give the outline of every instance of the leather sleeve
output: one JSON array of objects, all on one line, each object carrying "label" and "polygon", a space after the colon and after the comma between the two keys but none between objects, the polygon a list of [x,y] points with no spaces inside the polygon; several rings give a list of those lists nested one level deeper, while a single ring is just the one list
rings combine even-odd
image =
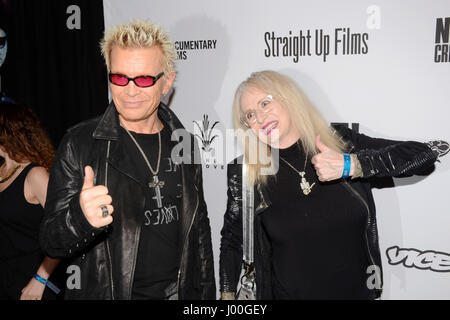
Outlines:
[{"label": "leather sleeve", "polygon": [[438,156],[437,152],[430,148],[429,144],[415,141],[398,141],[376,138],[372,138],[363,134],[356,133],[350,129],[346,128],[340,130],[342,137],[353,145],[353,149],[349,152],[356,154],[361,166],[363,178],[368,178],[374,176],[378,177],[397,176],[406,176],[419,173],[424,170],[433,165]]},{"label": "leather sleeve", "polygon": [[70,135],[66,134],[59,146],[52,167],[51,167],[45,207],[45,214],[41,225],[40,236],[40,244],[45,254],[51,257],[69,257],[74,255],[86,247],[102,230],[94,227],[87,221],[81,209],[79,202],[79,196],[83,183],[83,168],[80,167],[76,152],[71,142]]},{"label": "leather sleeve", "polygon": [[224,216],[224,223],[221,232],[220,255],[219,269],[220,277],[220,291],[223,293],[235,293],[237,288],[242,267],[243,251],[242,245],[243,241],[242,220],[242,180],[241,165],[235,164],[229,164],[227,168],[227,207]]},{"label": "leather sleeve", "polygon": [[[196,164],[195,179],[195,185],[198,193],[199,199],[198,218],[197,222],[199,233],[199,253],[201,268],[200,272],[201,282],[200,284],[201,288],[201,300],[216,300],[216,285],[214,271],[213,253],[212,246],[210,222],[208,216],[206,203],[204,199],[202,171],[202,164]],[[198,152],[198,147],[194,144],[195,152]]]}]

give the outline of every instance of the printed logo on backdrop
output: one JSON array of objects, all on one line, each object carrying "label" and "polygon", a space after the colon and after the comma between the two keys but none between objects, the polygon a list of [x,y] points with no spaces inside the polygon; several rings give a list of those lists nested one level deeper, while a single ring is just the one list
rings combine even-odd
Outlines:
[{"label": "printed logo on backdrop", "polygon": [[195,137],[197,137],[200,143],[201,147],[201,152],[202,164],[203,162],[208,170],[210,168],[215,169],[219,169],[223,170],[224,166],[221,161],[222,160],[218,161],[215,147],[213,145],[213,141],[219,136],[216,134],[214,134],[214,128],[220,121],[216,121],[210,126],[209,118],[207,114],[203,114],[203,120],[200,125],[197,121],[194,121],[197,130],[193,129],[199,132],[199,134],[195,133]]},{"label": "printed logo on backdrop", "polygon": [[174,42],[175,48],[177,52],[177,60],[187,60],[191,52],[207,50],[208,51],[216,49],[217,43],[217,39],[204,39],[202,40],[179,40]]},{"label": "printed logo on backdrop", "polygon": [[[301,57],[309,57],[314,56],[321,57],[324,63],[330,54],[337,56],[358,55],[365,55],[369,53],[369,33],[343,26],[335,27],[333,31],[328,32],[323,29],[298,29],[286,30],[285,32],[265,31],[264,38],[265,45],[264,54],[266,58],[281,57],[285,57],[292,58],[293,63],[298,63]],[[372,30],[381,28],[381,12],[379,7],[371,5],[367,8],[366,13],[369,15],[366,22],[367,29]]]},{"label": "printed logo on backdrop", "polygon": [[359,133],[359,123],[353,123],[335,122],[331,122],[330,124],[331,126],[336,128],[337,127],[343,126],[347,128],[350,128],[357,133]]},{"label": "printed logo on backdrop", "polygon": [[436,21],[435,41],[434,58],[434,63],[450,62],[450,17],[445,18],[437,18]]},{"label": "printed logo on backdrop", "polygon": [[422,270],[428,270],[436,272],[450,272],[450,254],[431,250],[421,251],[417,249],[413,248],[400,248],[397,246],[392,246],[386,250],[386,254],[388,259],[388,263],[392,265],[397,265],[401,264],[405,267],[410,268],[414,268]]},{"label": "printed logo on backdrop", "polygon": [[440,140],[436,140],[434,141],[430,141],[426,144],[436,153],[437,153],[439,158],[449,153],[450,149],[450,145],[448,142]]}]

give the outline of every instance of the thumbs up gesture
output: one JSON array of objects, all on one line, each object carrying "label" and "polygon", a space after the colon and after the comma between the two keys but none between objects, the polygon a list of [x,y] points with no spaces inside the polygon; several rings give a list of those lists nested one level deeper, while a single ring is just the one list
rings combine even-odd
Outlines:
[{"label": "thumbs up gesture", "polygon": [[[344,165],[344,157],[342,153],[339,153],[331,149],[321,142],[319,134],[316,138],[315,145],[319,153],[312,157],[311,162],[314,166],[319,180],[323,182],[326,181],[330,181],[341,178],[343,173]],[[351,166],[350,175],[352,175],[354,170],[353,168],[354,166],[352,162]]]},{"label": "thumbs up gesture", "polygon": [[[111,215],[114,209],[112,205],[112,198],[108,193],[108,189],[102,185],[94,186],[94,172],[91,166],[85,166],[85,174],[84,181],[80,195],[80,206],[86,218],[91,225],[97,228],[105,226],[112,223],[113,219]],[[101,206],[105,206],[108,211],[108,215],[104,218]]]}]

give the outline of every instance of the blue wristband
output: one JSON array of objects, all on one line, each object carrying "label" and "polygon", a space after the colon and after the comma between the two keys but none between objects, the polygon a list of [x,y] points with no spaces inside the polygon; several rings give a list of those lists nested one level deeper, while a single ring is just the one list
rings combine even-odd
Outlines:
[{"label": "blue wristband", "polygon": [[349,154],[343,153],[344,159],[344,167],[342,177],[344,179],[348,178],[350,176],[351,162],[351,158]]},{"label": "blue wristband", "polygon": [[34,277],[34,279],[41,283],[45,285],[47,285],[48,281],[48,280],[42,277],[37,274],[35,274]]},{"label": "blue wristband", "polygon": [[60,289],[55,286],[52,282],[42,277],[37,274],[33,275],[34,279],[43,284],[52,290],[55,294],[59,294],[60,290]]}]

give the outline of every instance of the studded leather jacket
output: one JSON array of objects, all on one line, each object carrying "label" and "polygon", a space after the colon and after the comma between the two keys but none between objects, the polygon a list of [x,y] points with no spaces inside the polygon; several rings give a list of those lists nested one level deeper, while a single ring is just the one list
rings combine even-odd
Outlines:
[{"label": "studded leather jacket", "polygon": [[[431,167],[440,153],[433,147],[433,143],[405,142],[371,138],[365,135],[357,133],[345,127],[337,127],[337,132],[342,139],[347,142],[348,152],[356,155],[361,165],[362,173],[362,178],[341,180],[341,184],[365,206],[367,215],[366,220],[365,239],[369,264],[377,266],[375,274],[378,285],[374,291],[376,297],[380,297],[382,290],[382,270],[375,211],[375,205],[371,189],[373,185],[383,177],[405,176],[420,173],[425,169]],[[228,191],[227,209],[224,216],[224,224],[221,233],[219,272],[220,274],[220,291],[228,295],[236,292],[242,268],[242,194],[242,159],[237,158],[227,166]],[[256,184],[254,194],[254,206],[255,210],[254,225],[254,266],[256,270],[256,293],[257,299],[272,299],[271,244],[262,226],[261,219],[261,213],[271,205],[270,196],[263,184]]]},{"label": "studded leather jacket", "polygon": [[[66,288],[66,299],[130,299],[141,228],[141,220],[136,212],[144,212],[144,192],[146,184],[139,169],[133,166],[119,137],[119,120],[115,106],[112,102],[102,117],[84,122],[71,129],[62,140],[51,169],[44,217],[40,235],[41,246],[49,257],[70,258],[73,288]],[[203,194],[201,164],[193,164],[189,161],[181,164],[182,190],[179,236],[179,268],[177,282],[167,289],[167,295],[181,299],[216,299],[213,258],[209,220]],[[86,219],[80,207],[79,196],[83,183],[84,169],[89,164],[95,172],[95,184],[106,185],[113,200],[114,211],[112,224],[102,228],[94,228]],[[161,103],[158,110],[158,115],[161,120],[172,132],[183,127],[173,112]],[[76,285],[76,270],[79,270],[79,286]],[[193,160],[196,147],[190,155]],[[189,135],[193,144],[193,136]]]}]

